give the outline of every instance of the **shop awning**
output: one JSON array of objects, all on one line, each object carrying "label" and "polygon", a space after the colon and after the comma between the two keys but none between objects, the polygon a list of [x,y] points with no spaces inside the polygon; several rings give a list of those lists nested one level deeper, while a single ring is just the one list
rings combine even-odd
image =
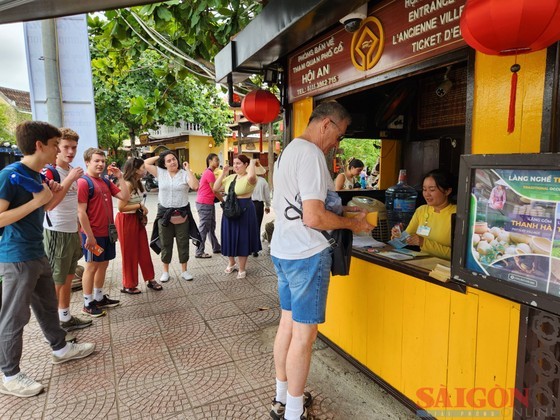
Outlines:
[{"label": "shop awning", "polygon": [[30,21],[78,14],[110,9],[115,9],[151,3],[156,1],[144,0],[0,0],[0,24],[26,21]]},{"label": "shop awning", "polygon": [[364,3],[364,0],[271,0],[258,16],[247,25],[245,29],[236,35],[234,39],[215,56],[216,82],[225,82],[231,73],[233,82],[244,81],[251,73],[258,73],[265,67],[275,62],[338,22],[342,18]]}]

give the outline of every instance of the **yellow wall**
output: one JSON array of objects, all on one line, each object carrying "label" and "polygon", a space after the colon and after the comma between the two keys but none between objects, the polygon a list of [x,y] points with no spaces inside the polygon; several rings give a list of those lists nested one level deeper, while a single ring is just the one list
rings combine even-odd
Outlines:
[{"label": "yellow wall", "polygon": [[293,138],[294,138],[302,134],[307,126],[309,118],[313,110],[313,98],[307,98],[296,102],[293,105]]},{"label": "yellow wall", "polygon": [[[494,388],[509,389],[514,387],[517,338],[519,323],[519,305],[475,289],[469,289],[467,294],[462,294],[368,262],[353,258],[350,277],[332,277],[328,298],[326,323],[320,326],[320,332],[334,342],[349,354],[420,406],[429,400],[421,396],[422,391],[436,400],[442,389],[447,390],[453,408],[447,410],[443,405],[427,407],[440,419],[462,418],[453,410],[470,408],[457,400],[460,389],[483,388],[476,394],[477,398]],[[498,409],[502,414],[493,418],[510,418],[508,409]],[[475,409],[497,409],[486,404]]]},{"label": "yellow wall", "polygon": [[541,128],[546,54],[546,49],[538,52],[518,56],[517,61],[521,66],[518,77],[515,132],[507,134],[507,124],[509,108],[511,75],[510,66],[516,62],[514,57],[498,57],[477,53],[475,60],[475,84],[472,141],[472,154],[491,153],[538,153],[540,149]]},{"label": "yellow wall", "polygon": [[379,189],[383,190],[388,188],[397,183],[401,161],[400,157],[402,148],[402,141],[392,140],[381,140],[381,147],[380,172]]}]

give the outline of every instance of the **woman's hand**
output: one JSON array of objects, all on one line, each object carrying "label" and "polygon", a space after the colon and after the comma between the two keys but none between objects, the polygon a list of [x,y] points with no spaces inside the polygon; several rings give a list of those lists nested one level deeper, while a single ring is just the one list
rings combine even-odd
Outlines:
[{"label": "woman's hand", "polygon": [[420,246],[420,248],[423,244],[423,240],[424,238],[416,234],[412,234],[414,235],[410,235],[406,240],[407,245]]},{"label": "woman's hand", "polygon": [[401,230],[400,227],[396,226],[394,226],[391,230],[391,239],[400,238],[401,234]]},{"label": "woman's hand", "polygon": [[229,164],[225,164],[223,167],[223,169],[222,174],[226,174],[226,177],[229,172],[230,168]]},{"label": "woman's hand", "polygon": [[186,160],[184,163],[183,161],[183,168],[185,171],[189,171],[189,164]]}]

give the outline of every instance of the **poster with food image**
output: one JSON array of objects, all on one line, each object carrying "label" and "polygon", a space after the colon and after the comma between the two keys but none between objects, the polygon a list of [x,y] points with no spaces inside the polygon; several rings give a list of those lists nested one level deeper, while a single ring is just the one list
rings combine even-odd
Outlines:
[{"label": "poster with food image", "polygon": [[560,188],[560,171],[485,169],[474,169],[473,174],[470,208],[469,235],[470,245],[466,260],[466,268],[484,275],[489,275],[526,288],[560,296]]}]

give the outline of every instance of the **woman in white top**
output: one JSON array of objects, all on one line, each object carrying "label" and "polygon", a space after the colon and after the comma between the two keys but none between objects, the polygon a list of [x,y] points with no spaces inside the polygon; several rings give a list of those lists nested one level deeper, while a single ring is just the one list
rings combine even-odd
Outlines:
[{"label": "woman in white top", "polygon": [[194,278],[187,270],[187,264],[189,257],[189,220],[187,216],[190,212],[188,195],[189,189],[198,190],[199,183],[190,168],[188,162],[184,162],[181,167],[179,160],[174,151],[168,150],[157,156],[149,158],[144,161],[147,171],[158,179],[158,212],[156,217],[158,222],[159,236],[161,243],[161,258],[163,265],[163,271],[160,281],[165,282],[169,281],[169,265],[172,259],[173,237],[176,241],[182,270],[181,278],[189,281]]},{"label": "woman in white top", "polygon": [[148,288],[157,291],[161,290],[162,286],[154,280],[155,274],[150,252],[145,224],[147,220],[148,209],[144,206],[143,199],[145,194],[141,181],[146,172],[143,160],[138,158],[131,158],[124,164],[122,182],[126,182],[131,193],[128,201],[118,200],[118,211],[115,222],[119,237],[122,260],[122,281],[123,287],[120,292],[131,294],[138,294],[142,292],[138,288],[138,267],[139,265],[144,279]]},{"label": "woman in white top", "polygon": [[354,189],[356,182],[356,178],[362,171],[364,167],[364,164],[361,160],[352,158],[350,161],[346,170],[338,175],[335,180],[335,190],[341,190]]}]

